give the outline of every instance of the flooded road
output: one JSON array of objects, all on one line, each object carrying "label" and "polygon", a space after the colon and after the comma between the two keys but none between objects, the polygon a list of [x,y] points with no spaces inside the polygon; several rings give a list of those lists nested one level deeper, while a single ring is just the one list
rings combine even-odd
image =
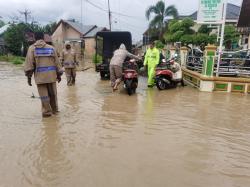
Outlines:
[{"label": "flooded road", "polygon": [[99,81],[99,76],[91,70],[86,72],[79,72],[77,78],[77,86],[67,88],[64,75],[62,83],[58,86],[59,105],[60,113],[52,118],[42,119],[40,109],[40,100],[31,98],[32,93],[38,97],[36,86],[28,87],[21,68],[0,63],[0,98],[1,103],[0,118],[0,187],[140,187],[248,187],[250,183],[250,96],[236,94],[214,93],[202,93],[190,87],[181,88],[161,92],[156,89],[146,89],[146,79],[141,78],[137,94],[130,97],[123,93],[111,93],[108,81]]}]

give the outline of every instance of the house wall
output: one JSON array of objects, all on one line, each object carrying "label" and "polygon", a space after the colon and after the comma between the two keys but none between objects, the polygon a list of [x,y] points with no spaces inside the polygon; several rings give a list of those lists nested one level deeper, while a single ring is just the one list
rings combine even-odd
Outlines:
[{"label": "house wall", "polygon": [[[65,41],[69,41],[71,43],[72,47],[76,52],[78,57],[78,59],[80,62],[82,58],[81,47],[81,43],[79,42],[80,40],[81,34],[71,27],[66,24],[61,23],[53,34],[52,37],[53,44],[57,50],[58,54],[61,54],[62,50],[64,47]],[[92,63],[92,58],[95,53],[95,44],[96,46],[95,38],[85,38],[84,60],[89,62],[91,61]]]},{"label": "house wall", "polygon": [[64,31],[65,35],[64,33],[64,40],[70,40],[75,39],[73,40],[78,39],[80,40],[81,34],[77,31],[71,27],[69,26],[65,26],[64,29],[65,33]]},{"label": "house wall", "polygon": [[94,56],[96,49],[95,51],[96,42],[95,38],[86,38],[84,39],[85,41],[85,49],[84,56],[85,60],[89,61],[92,60],[93,54]]},{"label": "house wall", "polygon": [[58,55],[60,55],[64,47],[66,41],[68,41],[75,40],[69,43],[71,44],[73,49],[76,51],[77,55],[78,62],[79,61],[81,61],[81,44],[78,42],[75,41],[78,40],[80,40],[80,36],[81,36],[79,32],[78,32],[74,29],[67,25],[63,23],[61,23],[53,34],[52,36],[52,40],[53,44],[55,47],[57,51]]},{"label": "house wall", "polygon": [[58,53],[60,53],[62,48],[63,48],[64,34],[63,29],[63,25],[62,22],[54,32],[51,37],[52,37],[52,42],[56,49],[57,49]]}]

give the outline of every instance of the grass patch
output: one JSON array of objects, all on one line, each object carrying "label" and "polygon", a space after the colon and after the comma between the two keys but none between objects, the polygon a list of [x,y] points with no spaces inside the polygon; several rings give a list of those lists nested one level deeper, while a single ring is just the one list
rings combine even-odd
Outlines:
[{"label": "grass patch", "polygon": [[7,55],[3,55],[5,56],[0,56],[0,61],[10,62],[11,63],[15,65],[19,65],[24,63],[25,59],[24,57],[17,56]]}]

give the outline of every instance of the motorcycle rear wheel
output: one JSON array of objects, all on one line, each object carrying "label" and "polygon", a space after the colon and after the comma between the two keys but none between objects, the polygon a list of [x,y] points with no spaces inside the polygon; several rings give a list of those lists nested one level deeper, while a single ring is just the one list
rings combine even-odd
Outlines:
[{"label": "motorcycle rear wheel", "polygon": [[[167,89],[171,87],[171,85],[167,83],[162,79],[164,78],[160,78],[156,81],[156,85],[159,90],[163,90]],[[168,78],[167,80],[170,82],[171,82]]]}]

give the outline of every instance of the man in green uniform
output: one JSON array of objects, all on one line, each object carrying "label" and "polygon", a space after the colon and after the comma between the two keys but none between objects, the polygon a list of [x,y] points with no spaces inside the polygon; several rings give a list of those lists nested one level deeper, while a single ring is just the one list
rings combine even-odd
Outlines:
[{"label": "man in green uniform", "polygon": [[154,85],[155,79],[154,81],[155,75],[155,71],[156,67],[159,63],[160,57],[160,53],[158,49],[156,48],[154,43],[151,43],[150,48],[147,50],[144,61],[144,66],[147,66],[148,68],[148,87],[153,87]]}]

